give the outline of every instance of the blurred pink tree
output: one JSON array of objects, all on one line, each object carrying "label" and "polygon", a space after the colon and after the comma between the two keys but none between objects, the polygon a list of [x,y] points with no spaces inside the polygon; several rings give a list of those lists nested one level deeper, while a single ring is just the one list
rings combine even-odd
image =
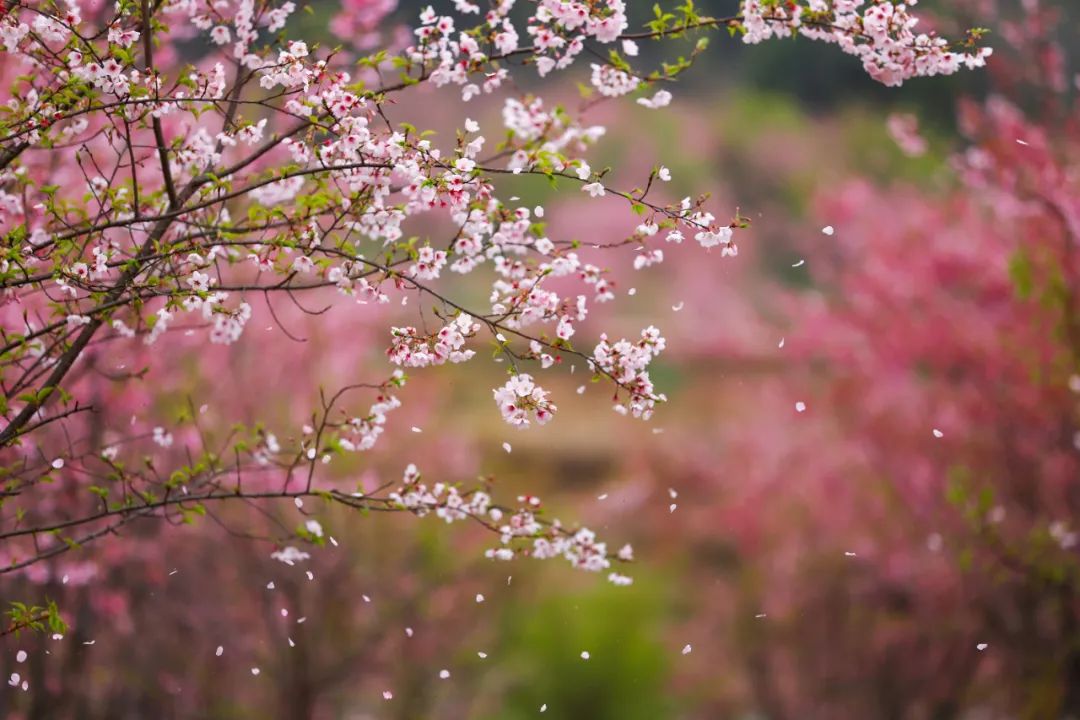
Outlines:
[{"label": "blurred pink tree", "polygon": [[[1062,50],[1052,39],[1058,11],[1032,3],[1013,17],[988,2],[977,7],[1009,39],[1008,58],[990,65],[994,91],[986,102],[961,101],[957,113],[968,147],[955,155],[945,189],[854,180],[821,191],[812,213],[822,233],[802,245],[812,289],[777,291],[786,324],[756,331],[742,349],[770,341],[785,369],[735,392],[753,399],[731,406],[751,409],[709,435],[707,452],[693,445],[661,461],[662,475],[688,499],[680,507],[679,558],[696,542],[697,579],[730,572],[727,583],[703,583],[693,630],[713,636],[735,632],[731,643],[712,643],[697,657],[717,712],[729,712],[739,693],[771,718],[834,717],[946,718],[991,709],[1010,717],[1057,718],[1080,715],[1080,339],[1077,250],[1080,239],[1080,134],[1063,71]],[[926,148],[916,124],[902,118],[888,127],[905,153]],[[716,665],[741,667],[741,689],[717,688],[711,680]],[[716,527],[725,527],[729,547],[718,541]],[[722,446],[720,467],[711,457]]]}]

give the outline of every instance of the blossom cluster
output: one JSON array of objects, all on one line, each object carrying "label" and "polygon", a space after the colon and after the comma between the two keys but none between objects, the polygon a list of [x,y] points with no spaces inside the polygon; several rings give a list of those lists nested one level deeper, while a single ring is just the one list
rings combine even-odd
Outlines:
[{"label": "blossom cluster", "polygon": [[640,339],[636,342],[623,339],[613,343],[609,342],[606,335],[601,335],[601,341],[594,350],[592,360],[596,367],[613,377],[620,386],[628,390],[629,396],[625,403],[615,406],[619,412],[646,419],[651,416],[657,402],[662,402],[667,398],[661,393],[656,393],[648,372],[649,364],[666,348],[666,342],[657,328],[651,326],[642,331]]},{"label": "blossom cluster", "polygon": [[[486,551],[487,558],[498,560],[512,560],[517,554],[541,560],[563,557],[576,568],[590,572],[599,572],[610,569],[613,561],[628,562],[633,561],[633,551],[630,545],[623,546],[617,553],[609,554],[606,543],[598,540],[594,532],[585,527],[569,532],[559,520],[545,521],[538,516],[542,503],[536,496],[518,496],[521,507],[513,511],[494,505],[489,494],[481,490],[463,492],[454,485],[442,482],[424,484],[420,470],[412,463],[404,471],[401,485],[389,494],[390,501],[421,518],[432,513],[447,523],[472,519],[498,532],[500,546]],[[633,581],[627,576],[613,572],[607,577],[615,585],[628,585]]]},{"label": "blossom cluster", "polygon": [[391,328],[392,342],[387,352],[390,361],[399,366],[412,367],[424,367],[443,364],[447,362],[456,363],[466,362],[475,356],[475,351],[464,348],[466,340],[475,336],[481,328],[480,324],[467,314],[462,313],[434,334],[425,336],[412,326]]},{"label": "blossom cluster", "polygon": [[918,32],[919,18],[910,13],[919,0],[799,0],[795,2],[777,2],[769,0],[744,0],[742,7],[744,42],[754,44],[773,38],[785,38],[797,34],[815,40],[837,45],[843,51],[860,59],[870,76],[886,85],[898,86],[910,78],[953,74],[964,68],[982,68],[992,53],[992,48],[955,49],[946,39],[929,32]]},{"label": "blossom cluster", "polygon": [[340,444],[346,451],[362,451],[371,449],[376,443],[379,437],[384,431],[387,420],[387,413],[401,406],[401,402],[396,396],[390,395],[384,397],[380,396],[370,409],[369,413],[363,417],[353,417],[345,426],[350,436],[340,438]]},{"label": "blossom cluster", "polygon": [[548,398],[549,393],[535,383],[531,375],[522,373],[512,376],[504,386],[497,388],[493,391],[494,399],[505,421],[509,424],[520,429],[527,429],[533,419],[542,426],[552,419],[557,408]]},{"label": "blossom cluster", "polygon": [[[630,545],[625,545],[612,557],[608,552],[606,543],[599,541],[593,531],[587,528],[581,528],[573,532],[565,530],[557,520],[547,524],[542,523],[532,511],[540,504],[535,497],[519,497],[519,501],[526,502],[530,507],[521,509],[508,517],[505,523],[499,526],[501,547],[486,550],[486,557],[498,560],[512,560],[517,552],[535,559],[565,558],[575,568],[591,572],[601,572],[611,568],[613,559],[624,562],[633,561],[633,551]],[[624,586],[632,584],[632,578],[616,572],[608,574],[608,580],[615,585]],[[531,546],[515,552],[514,541],[520,539],[532,539]]]},{"label": "blossom cluster", "polygon": [[489,517],[495,522],[501,516],[501,510],[492,506],[490,497],[486,492],[476,491],[463,495],[456,486],[443,482],[435,482],[430,487],[421,481],[421,473],[414,464],[410,464],[403,473],[403,484],[389,495],[390,499],[408,511],[422,518],[431,512],[448,523],[470,518],[481,519]]}]

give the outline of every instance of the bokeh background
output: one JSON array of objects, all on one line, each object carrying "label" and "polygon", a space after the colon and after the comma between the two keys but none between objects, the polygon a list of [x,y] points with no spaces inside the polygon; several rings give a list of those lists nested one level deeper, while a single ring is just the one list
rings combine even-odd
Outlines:
[{"label": "bokeh background", "polygon": [[[114,540],[6,585],[12,597],[47,595],[60,603],[73,630],[63,643],[24,634],[15,644],[34,652],[20,669],[31,690],[0,689],[0,716],[24,718],[510,719],[546,716],[587,720],[736,719],[743,720],[1080,718],[1080,441],[1080,328],[1076,247],[1080,240],[1080,140],[1074,103],[1080,10],[1071,0],[923,3],[942,30],[985,25],[996,51],[989,71],[913,82],[898,91],[877,87],[850,58],[800,40],[747,48],[722,36],[676,88],[674,105],[659,113],[626,103],[597,104],[588,117],[609,127],[593,167],[617,166],[616,184],[634,185],[658,163],[672,169],[671,199],[709,189],[718,216],[738,209],[753,221],[734,260],[687,246],[666,248],[665,264],[635,272],[632,251],[592,251],[591,258],[616,272],[619,299],[589,320],[629,334],[655,322],[669,339],[653,378],[670,399],[649,424],[617,416],[603,388],[566,368],[550,385],[561,412],[551,425],[518,434],[502,423],[488,394],[505,370],[481,357],[467,366],[416,371],[378,449],[341,465],[341,482],[371,488],[398,477],[407,461],[451,477],[494,476],[500,493],[536,492],[555,513],[635,546],[634,585],[620,589],[556,563],[493,564],[482,556],[488,537],[432,519],[364,516],[309,507],[337,541],[295,568],[270,560],[271,546],[242,537],[253,512],[245,507],[189,527],[136,526],[133,542]],[[205,350],[199,363],[176,356],[148,411],[167,418],[213,398],[238,419],[294,424],[324,386],[385,377],[386,326],[404,311],[339,309],[318,318],[277,308],[299,344],[276,334],[263,307],[251,327],[267,326],[266,338]],[[545,204],[552,236],[590,241],[626,238],[639,221],[624,206],[518,179],[522,205]],[[422,90],[397,109],[395,118],[449,130],[464,112],[454,93]],[[316,2],[295,34],[328,42],[337,3]],[[400,2],[374,34],[390,43],[424,3]],[[518,87],[578,107],[576,78]],[[468,107],[484,127],[498,122],[498,105]],[[474,279],[456,292],[483,308],[485,291]],[[267,511],[289,527],[301,517],[291,505]],[[726,14],[735,3],[699,3],[707,13]],[[14,644],[0,659],[4,676],[13,671]]]}]

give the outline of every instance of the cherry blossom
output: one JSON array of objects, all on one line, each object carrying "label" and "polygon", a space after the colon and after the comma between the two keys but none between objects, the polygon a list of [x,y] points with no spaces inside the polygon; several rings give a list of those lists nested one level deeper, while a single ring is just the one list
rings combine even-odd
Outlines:
[{"label": "cherry blossom", "polygon": [[548,393],[535,383],[529,374],[520,374],[514,376],[503,386],[493,391],[495,401],[499,408],[504,420],[509,424],[521,429],[527,428],[533,420],[542,425],[550,421],[558,408],[548,400]]},{"label": "cherry blossom", "polygon": [[[348,455],[373,449],[408,396],[404,371],[482,360],[476,348],[489,346],[511,376],[492,391],[499,416],[518,429],[551,423],[558,410],[540,375],[565,372],[567,357],[612,389],[616,412],[647,420],[666,396],[653,386],[648,367],[667,346],[658,327],[614,342],[586,322],[593,304],[615,301],[615,281],[591,251],[547,229],[541,212],[503,194],[501,178],[512,175],[590,196],[590,202],[622,205],[640,216],[630,235],[597,244],[642,246],[634,264],[643,270],[674,254],[684,236],[724,258],[738,254],[734,236],[749,222],[699,195],[672,202],[653,191],[654,181],[670,182],[671,172],[658,163],[639,188],[621,187],[594,157],[606,131],[587,112],[598,101],[663,110],[673,99],[667,87],[705,48],[709,31],[731,31],[749,44],[797,33],[859,57],[870,75],[887,84],[981,66],[989,54],[974,34],[957,45],[915,30],[914,2],[743,1],[740,16],[702,17],[689,3],[632,32],[624,0],[541,0],[513,13],[514,2],[443,2],[423,9],[414,27],[391,38],[381,23],[397,6],[396,0],[344,0],[330,27],[349,46],[340,53],[298,36],[297,3],[277,1],[111,3],[15,3],[0,19],[5,113],[0,124],[1,303],[13,310],[0,318],[5,511],[20,520],[0,533],[0,574],[45,572],[69,552],[115,538],[129,522],[151,518],[190,525],[222,504],[280,503],[305,515],[297,530],[266,537],[274,559],[290,566],[311,558],[299,545],[338,544],[308,512],[316,499],[358,511],[376,510],[475,522],[499,539],[489,558],[557,558],[623,586],[631,581],[611,566],[631,559],[630,550],[613,557],[590,530],[545,519],[538,499],[523,495],[516,510],[500,507],[485,485],[459,485],[454,477],[424,481],[410,464],[397,488],[343,487],[330,473]],[[309,317],[325,316],[342,343],[358,322],[399,307],[410,319],[387,321],[380,343],[394,373],[382,381],[310,388],[302,420],[235,418],[210,387],[226,383],[256,399],[277,389],[253,383],[239,366],[216,365],[267,332],[304,344],[281,318],[283,306]],[[438,136],[399,109],[418,85],[454,103],[491,95],[502,105],[501,128],[463,117],[457,132]],[[586,55],[590,100],[577,111],[520,91],[515,74],[553,75],[575,66]],[[142,381],[148,371],[202,365],[215,368],[201,375],[192,407],[166,411],[173,389]],[[680,41],[696,39],[688,59],[650,69],[639,57],[639,40]],[[261,362],[287,364],[285,352]]]}]

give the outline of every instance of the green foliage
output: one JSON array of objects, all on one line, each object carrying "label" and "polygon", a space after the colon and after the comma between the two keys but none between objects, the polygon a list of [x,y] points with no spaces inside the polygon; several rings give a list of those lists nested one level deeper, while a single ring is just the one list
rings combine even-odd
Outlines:
[{"label": "green foliage", "polygon": [[1009,273],[1014,286],[1017,297],[1022,300],[1026,300],[1031,297],[1034,287],[1033,271],[1031,261],[1025,251],[1021,249],[1016,251],[1009,261]]},{"label": "green foliage", "polygon": [[17,636],[24,630],[29,630],[33,632],[49,632],[62,634],[66,632],[68,626],[61,616],[55,602],[47,601],[45,606],[35,605],[28,605],[22,602],[12,601],[9,609],[6,613],[9,619],[8,626],[2,634],[13,634]]},{"label": "green foliage", "polygon": [[[525,616],[518,614],[507,618],[505,628],[507,667],[518,679],[509,692],[499,719],[533,718],[544,703],[553,717],[599,720],[657,720],[670,716],[672,709],[663,692],[671,652],[654,637],[656,612],[661,598],[641,582],[629,588],[600,587],[577,597],[549,598]],[[590,660],[581,658],[582,651],[590,652]]]}]

